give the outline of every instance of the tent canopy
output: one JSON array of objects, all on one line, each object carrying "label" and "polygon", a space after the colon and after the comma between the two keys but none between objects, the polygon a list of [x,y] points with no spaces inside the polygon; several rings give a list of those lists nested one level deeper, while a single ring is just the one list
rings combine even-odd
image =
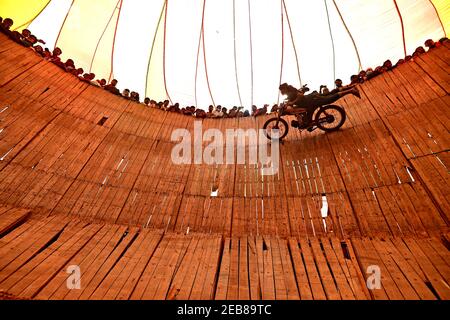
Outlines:
[{"label": "tent canopy", "polygon": [[120,89],[128,88],[158,101],[168,98],[183,105],[195,105],[205,108],[211,104],[227,106],[242,105],[248,108],[253,104],[260,106],[266,103],[271,104],[279,101],[278,84],[284,81],[298,87],[307,83],[312,90],[323,84],[333,87],[334,78],[342,78],[345,84],[351,75],[365,69],[379,65],[386,59],[391,59],[394,63],[430,38],[436,40],[445,36],[450,28],[450,3],[445,0],[313,0],[188,0],[92,0],[1,0],[0,5],[0,16],[13,18],[17,29],[27,28],[47,42],[49,49],[58,46],[63,50],[63,59],[72,58],[78,67],[96,74],[97,78],[118,79]]}]

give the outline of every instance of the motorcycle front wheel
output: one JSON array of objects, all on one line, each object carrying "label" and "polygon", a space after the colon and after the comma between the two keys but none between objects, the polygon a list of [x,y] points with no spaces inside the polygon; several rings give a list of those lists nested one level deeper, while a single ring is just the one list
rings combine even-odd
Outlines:
[{"label": "motorcycle front wheel", "polygon": [[277,139],[281,140],[282,139],[288,134],[289,127],[287,122],[282,118],[278,119],[279,118],[271,118],[265,122],[263,127],[265,135],[269,140],[274,139],[275,139],[274,134],[275,130],[278,130],[278,135]]}]

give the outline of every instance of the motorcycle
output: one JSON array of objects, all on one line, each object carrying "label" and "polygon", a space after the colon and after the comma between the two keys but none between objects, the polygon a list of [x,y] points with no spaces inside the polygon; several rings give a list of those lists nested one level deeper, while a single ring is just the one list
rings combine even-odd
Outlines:
[{"label": "motorcycle", "polygon": [[[288,115],[294,115],[298,119],[291,122],[291,126],[301,131],[305,129],[310,132],[318,128],[326,132],[332,132],[338,130],[344,123],[346,119],[346,114],[344,109],[337,105],[329,105],[315,106],[309,110],[299,109],[293,111],[287,112],[287,105],[281,104],[277,111],[277,116],[266,121],[263,127],[265,135],[269,140],[273,137],[279,139],[280,141],[288,134],[289,128],[288,122],[281,117]],[[278,130],[278,137],[274,136],[274,130]]]}]

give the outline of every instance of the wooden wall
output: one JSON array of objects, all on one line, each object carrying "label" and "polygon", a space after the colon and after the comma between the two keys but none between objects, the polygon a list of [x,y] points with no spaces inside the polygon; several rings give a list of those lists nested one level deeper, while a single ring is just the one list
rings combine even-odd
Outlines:
[{"label": "wooden wall", "polygon": [[[281,147],[280,170],[275,176],[261,176],[260,165],[249,164],[195,165],[174,165],[171,160],[173,129],[185,128],[193,132],[194,118],[153,109],[121,98],[81,81],[0,35],[0,168],[1,240],[0,291],[27,298],[207,298],[315,298],[448,298],[450,293],[441,280],[449,282],[448,240],[450,209],[449,157],[450,53],[448,43],[360,86],[362,100],[347,96],[340,101],[349,119],[338,133],[291,131]],[[62,268],[76,260],[90,268],[86,279],[90,285],[81,291],[69,292],[63,285],[66,275]],[[261,128],[268,116],[255,118],[227,119],[207,119],[202,122],[203,129]],[[386,289],[370,293],[364,285],[364,268],[376,261],[388,271]],[[325,197],[328,205],[328,216],[324,219],[320,213]],[[31,267],[43,270],[37,276],[29,272]],[[211,197],[211,188],[218,188],[217,197]],[[104,117],[108,118],[102,126],[97,123]],[[405,274],[419,278],[412,282]],[[189,276],[190,267],[196,271]]]}]

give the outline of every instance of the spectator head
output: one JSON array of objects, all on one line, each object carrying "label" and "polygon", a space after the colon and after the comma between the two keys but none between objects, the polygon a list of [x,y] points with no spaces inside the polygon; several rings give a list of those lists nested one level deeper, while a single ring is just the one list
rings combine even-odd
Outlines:
[{"label": "spectator head", "polygon": [[133,91],[130,93],[130,97],[133,101],[138,102],[140,101],[139,94],[137,92]]},{"label": "spectator head", "polygon": [[214,108],[213,105],[209,105],[208,110],[210,113],[213,112]]},{"label": "spectator head", "polygon": [[247,110],[245,110],[243,116],[245,117],[249,117],[250,115],[249,111]]},{"label": "spectator head", "polygon": [[79,68],[76,70],[76,74],[79,76],[83,74],[84,72],[85,71],[81,68]]},{"label": "spectator head", "polygon": [[38,41],[37,37],[33,35],[31,35],[26,39],[33,45],[35,45]]},{"label": "spectator head", "polygon": [[110,84],[112,85],[110,86],[116,87],[116,86],[118,82],[116,79],[113,79]]},{"label": "spectator head", "polygon": [[217,105],[216,108],[217,111],[221,111],[222,107],[221,105]]},{"label": "spectator head", "polygon": [[337,88],[342,87],[343,84],[341,79],[336,79],[335,81],[335,85]]},{"label": "spectator head", "polygon": [[150,98],[146,97],[144,100],[144,104],[147,105],[151,104],[150,103]]},{"label": "spectator head", "polygon": [[43,50],[42,46],[38,45],[34,47],[34,49],[38,54],[43,55],[44,53],[44,48]]},{"label": "spectator head", "polygon": [[26,29],[23,29],[22,32],[23,37],[27,38],[27,37],[31,36],[31,34],[30,30]]},{"label": "spectator head", "polygon": [[51,58],[52,54],[47,47],[46,49],[45,47],[44,52],[45,59],[46,57],[47,59]]},{"label": "spectator head", "polygon": [[107,83],[106,79],[101,79],[99,82],[99,84],[103,87],[104,85],[105,87]]},{"label": "spectator head", "polygon": [[254,113],[255,111],[256,113],[257,109],[256,105],[252,105],[252,106],[251,108]]},{"label": "spectator head", "polygon": [[405,61],[409,61],[413,58],[412,57],[411,55],[407,55],[405,58]]},{"label": "spectator head", "polygon": [[56,57],[61,55],[62,53],[61,49],[57,47],[53,50],[53,56]]},{"label": "spectator head", "polygon": [[392,66],[393,66],[391,61],[390,60],[386,60],[383,64],[383,68],[384,67],[388,70],[392,68]]},{"label": "spectator head", "polygon": [[396,65],[397,65],[397,66],[402,64],[406,61],[404,59],[399,59]]},{"label": "spectator head", "polygon": [[7,18],[3,20],[2,25],[4,29],[8,30],[12,27],[14,23],[12,19],[8,18]]},{"label": "spectator head", "polygon": [[74,62],[72,59],[68,59],[65,63],[65,66],[68,67],[73,67],[73,68],[75,67]]},{"label": "spectator head", "polygon": [[358,81],[358,76],[356,75],[352,75],[350,78],[352,84],[355,83],[359,82]]},{"label": "spectator head", "polygon": [[426,47],[430,48],[430,49],[435,47],[436,46],[435,42],[431,39],[427,39],[424,44]]},{"label": "spectator head", "polygon": [[373,69],[372,68],[368,68],[366,71],[366,78],[369,79],[372,77],[373,77],[374,73]]},{"label": "spectator head", "polygon": [[425,53],[425,49],[421,46],[420,46],[418,47],[417,47],[414,53],[421,54]]},{"label": "spectator head", "polygon": [[89,81],[93,81],[91,80],[95,79],[95,74],[91,73],[85,73],[83,76],[84,79]]},{"label": "spectator head", "polygon": [[122,93],[123,96],[128,98],[129,96],[130,98],[130,90],[128,89],[124,89]]}]

